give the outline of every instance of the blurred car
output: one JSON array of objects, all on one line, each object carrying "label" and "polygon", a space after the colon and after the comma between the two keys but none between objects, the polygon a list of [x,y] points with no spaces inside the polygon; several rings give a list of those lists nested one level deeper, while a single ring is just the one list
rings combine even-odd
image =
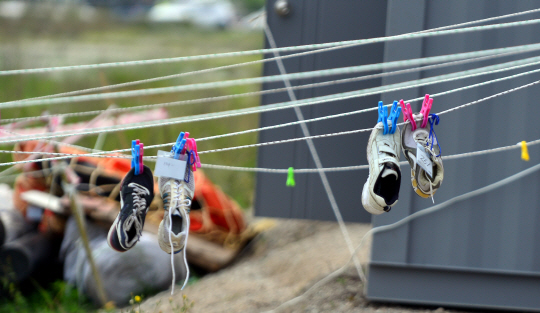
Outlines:
[{"label": "blurred car", "polygon": [[220,28],[225,28],[232,24],[236,18],[236,10],[233,4],[228,0],[175,0],[177,1],[164,2],[156,5],[148,12],[148,19],[150,22],[163,23],[190,23],[201,27]]},{"label": "blurred car", "polygon": [[26,2],[18,1],[1,1],[0,4],[0,18],[18,19],[22,17],[25,13],[27,8],[27,4]]}]

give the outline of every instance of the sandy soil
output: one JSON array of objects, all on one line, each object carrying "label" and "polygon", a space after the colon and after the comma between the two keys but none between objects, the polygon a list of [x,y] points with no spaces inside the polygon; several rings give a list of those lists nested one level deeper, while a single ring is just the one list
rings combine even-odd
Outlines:
[{"label": "sandy soil", "polygon": [[[275,309],[281,304],[301,294],[322,278],[346,264],[350,256],[337,223],[296,220],[276,220],[276,226],[259,236],[249,250],[233,265],[217,273],[206,275],[195,283],[186,287],[184,291],[177,290],[171,298],[170,291],[161,293],[145,301],[141,306],[142,312],[179,312],[175,308],[181,307],[183,296],[194,303],[189,312],[263,312]],[[280,307],[277,312],[393,312],[451,312],[442,308],[406,307],[384,304],[368,303],[362,296],[363,287],[354,266],[350,266],[343,274],[315,290],[302,300],[288,307]],[[370,228],[370,224],[347,224],[347,228],[355,246],[359,244],[362,237]],[[365,266],[369,260],[370,240],[358,253],[361,263]]]}]

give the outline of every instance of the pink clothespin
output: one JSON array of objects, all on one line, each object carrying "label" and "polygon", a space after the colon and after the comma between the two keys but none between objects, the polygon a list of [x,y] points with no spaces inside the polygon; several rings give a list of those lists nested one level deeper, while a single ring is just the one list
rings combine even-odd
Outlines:
[{"label": "pink clothespin", "polygon": [[430,98],[429,94],[426,94],[424,99],[420,113],[423,114],[423,120],[421,126],[423,128],[425,128],[427,125],[429,114],[430,111],[432,106],[433,100],[433,98]]},{"label": "pink clothespin", "polygon": [[139,170],[139,174],[142,174],[144,170],[143,160],[143,156],[144,144],[142,143],[139,144],[140,149],[139,162],[138,161]]},{"label": "pink clothespin", "polygon": [[190,149],[193,153],[194,158],[193,171],[196,171],[196,168],[200,168],[201,166],[200,159],[198,154],[197,147],[195,139],[191,138],[189,138],[188,141],[189,147]]},{"label": "pink clothespin", "polygon": [[185,132],[184,140],[185,138],[186,140],[186,144],[183,149],[182,148],[181,154],[185,154],[186,152],[187,144],[189,141],[188,136],[189,138],[189,132]]},{"label": "pink clothespin", "polygon": [[416,130],[417,126],[416,127],[416,122],[414,119],[410,103],[405,104],[403,100],[402,98],[399,103],[402,109],[404,122],[406,122],[408,119],[411,124],[411,127],[413,131]]}]

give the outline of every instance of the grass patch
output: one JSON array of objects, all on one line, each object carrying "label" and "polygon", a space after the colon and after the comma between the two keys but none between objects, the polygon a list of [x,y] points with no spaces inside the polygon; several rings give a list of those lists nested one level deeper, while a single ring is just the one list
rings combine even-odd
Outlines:
[{"label": "grass patch", "polygon": [[4,289],[7,289],[9,296],[0,300],[0,313],[10,313],[14,312],[21,313],[55,313],[74,312],[72,313],[95,311],[95,309],[83,296],[79,294],[77,290],[63,281],[56,281],[45,289],[36,283],[35,284],[37,291],[28,296],[24,296],[13,283],[7,284]]}]

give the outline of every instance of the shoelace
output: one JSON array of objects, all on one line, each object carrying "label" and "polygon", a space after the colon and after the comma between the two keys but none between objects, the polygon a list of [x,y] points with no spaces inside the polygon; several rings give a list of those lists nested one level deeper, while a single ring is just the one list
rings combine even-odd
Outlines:
[{"label": "shoelace", "polygon": [[[429,147],[429,143],[431,142],[431,148],[427,149],[431,155],[436,157],[440,157],[440,153],[436,156],[433,150],[433,135],[439,146],[439,153],[440,151],[441,153],[440,145],[438,143],[438,141],[435,133],[433,129],[433,122],[437,125],[439,121],[439,117],[435,114],[430,114],[430,118],[429,120],[431,129],[428,138],[422,139],[415,138],[415,142],[420,142],[423,146],[428,147]],[[432,182],[426,174],[425,176],[428,181],[429,181],[430,195],[433,203],[436,203],[434,202],[433,191],[433,184]],[[416,170],[416,167],[417,163],[416,158],[414,158],[414,167]],[[434,115],[437,121],[432,121],[432,119],[431,115]]]},{"label": "shoelace", "polygon": [[[174,185],[174,191],[171,183],[171,188],[170,195],[168,195],[166,199],[171,201],[169,207],[169,223],[168,227],[169,233],[169,242],[171,250],[171,259],[172,279],[171,296],[174,292],[175,284],[176,277],[174,263],[174,255],[172,237],[172,213],[173,209],[178,210],[182,207],[185,207],[186,215],[190,213],[191,199],[181,199],[180,189],[183,188],[185,192],[189,192],[189,190],[177,180],[172,181]],[[190,273],[186,255],[186,246],[188,238],[189,233],[190,221],[188,217],[187,221],[187,225],[185,243],[183,249],[183,259],[186,270],[186,276],[183,284],[181,290],[184,289],[188,281]]]},{"label": "shoelace", "polygon": [[436,134],[434,130],[434,125],[438,125],[440,120],[438,115],[433,113],[429,115],[429,119],[428,119],[430,126],[430,130],[428,140],[432,141],[431,142],[431,145],[430,150],[433,150],[433,138],[436,141],[439,149],[439,154],[435,157],[440,157],[442,153],[442,150],[438,141]]},{"label": "shoelace", "polygon": [[134,183],[131,183],[127,186],[133,188],[132,197],[133,195],[133,203],[134,205],[133,210],[133,214],[128,217],[126,221],[125,226],[128,230],[134,224],[138,237],[140,238],[142,231],[143,226],[140,218],[140,214],[147,210],[147,205],[146,200],[144,197],[145,195],[149,195],[149,191],[147,189],[140,186]]}]

